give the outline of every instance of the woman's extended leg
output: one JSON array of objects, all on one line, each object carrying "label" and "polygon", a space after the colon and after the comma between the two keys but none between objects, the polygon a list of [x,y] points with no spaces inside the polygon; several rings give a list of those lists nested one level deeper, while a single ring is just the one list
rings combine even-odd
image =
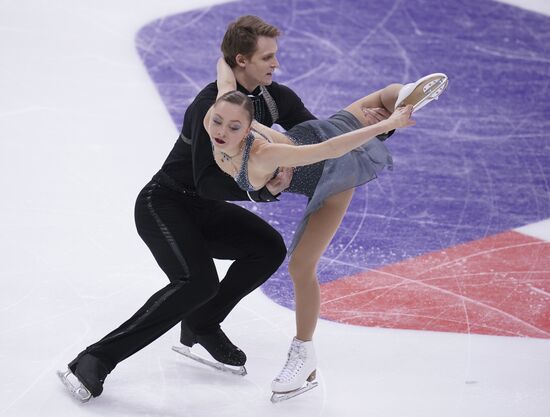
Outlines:
[{"label": "woman's extended leg", "polygon": [[394,107],[400,90],[404,85],[396,83],[395,84],[391,84],[362,98],[347,106],[344,110],[345,110],[351,113],[365,126],[370,125],[372,122],[366,118],[361,108],[384,108],[390,112],[390,113],[394,111]]},{"label": "woman's extended leg", "polygon": [[302,236],[291,257],[289,264],[289,272],[293,280],[296,304],[296,313],[297,339],[304,341],[311,340],[318,320],[320,305],[320,290],[316,272],[318,262],[337,230],[344,216],[353,195],[354,188],[332,196],[327,199],[319,210],[311,214]]}]

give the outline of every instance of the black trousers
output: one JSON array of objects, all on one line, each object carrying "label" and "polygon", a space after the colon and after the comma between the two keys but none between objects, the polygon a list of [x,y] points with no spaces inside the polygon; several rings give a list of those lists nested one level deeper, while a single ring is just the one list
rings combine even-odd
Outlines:
[{"label": "black trousers", "polygon": [[[207,333],[215,329],[241,299],[268,279],[282,263],[286,255],[286,249],[282,237],[267,223],[249,211],[233,204],[222,201],[207,200],[200,197],[185,195],[152,181],[139,193],[135,208],[135,219],[138,232],[171,282],[151,296],[143,306],[129,319],[98,342],[90,346],[75,359],[74,365],[82,354],[89,353],[101,359],[110,370],[120,362],[155,340],[183,319],[199,333]],[[220,283],[212,258],[235,260]]]}]

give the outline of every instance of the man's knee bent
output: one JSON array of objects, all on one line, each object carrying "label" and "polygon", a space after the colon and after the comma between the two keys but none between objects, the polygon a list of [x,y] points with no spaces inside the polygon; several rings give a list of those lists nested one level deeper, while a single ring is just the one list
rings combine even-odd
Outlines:
[{"label": "man's knee bent", "polygon": [[190,299],[197,306],[204,304],[217,295],[219,288],[219,282],[216,280],[207,280],[203,277],[199,277],[196,279],[190,279],[185,281],[178,291],[181,296],[183,302],[189,302]]},{"label": "man's knee bent", "polygon": [[264,259],[265,265],[273,265],[277,269],[285,259],[287,252],[285,243],[282,237],[279,233],[275,232],[265,236],[260,240],[255,241],[252,249],[255,255]]}]

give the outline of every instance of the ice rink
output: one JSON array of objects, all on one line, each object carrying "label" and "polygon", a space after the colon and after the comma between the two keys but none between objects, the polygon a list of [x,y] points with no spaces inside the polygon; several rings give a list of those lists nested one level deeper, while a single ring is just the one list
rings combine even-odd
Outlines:
[{"label": "ice rink", "polygon": [[[0,0],[0,186],[4,193],[0,207],[0,373],[0,416],[19,417],[43,416],[342,417],[550,417],[550,19],[550,3],[546,0],[408,0],[297,0],[244,2],[116,0]],[[167,279],[135,231],[133,211],[136,195],[160,167],[177,139],[185,107],[203,86],[214,79],[218,44],[228,22],[246,13],[257,14],[281,28],[279,81],[293,87],[314,114],[324,118],[353,100],[391,82],[409,82],[429,72],[447,72],[451,82],[443,98],[417,114],[417,127],[396,134],[388,143],[396,162],[395,170],[358,189],[341,228],[319,266],[324,305],[314,341],[319,357],[318,388],[281,404],[270,404],[270,383],[282,367],[294,329],[292,291],[285,263],[270,281],[243,300],[223,324],[224,331],[248,354],[247,377],[223,374],[189,361],[170,350],[180,336],[175,328],[121,364],[107,378],[102,396],[82,405],[69,396],[55,374],[80,351],[128,319]],[[289,240],[305,200],[285,195],[278,204],[243,204],[270,222]],[[217,262],[221,278],[229,264]]]}]

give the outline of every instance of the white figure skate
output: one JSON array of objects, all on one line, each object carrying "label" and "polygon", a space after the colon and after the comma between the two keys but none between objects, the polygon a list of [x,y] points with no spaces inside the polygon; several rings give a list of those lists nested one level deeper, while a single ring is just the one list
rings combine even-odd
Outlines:
[{"label": "white figure skate", "polygon": [[413,105],[413,112],[419,110],[433,100],[437,100],[446,88],[448,84],[448,78],[446,74],[440,73],[434,73],[421,78],[415,82],[404,85],[400,90],[396,101],[395,108],[408,105]]},{"label": "white figure skate", "polygon": [[276,403],[287,400],[315,388],[319,383],[315,381],[316,373],[316,366],[317,362],[314,347],[312,341],[305,342],[294,338],[289,349],[287,360],[279,375],[272,381],[272,393],[271,402]]}]

